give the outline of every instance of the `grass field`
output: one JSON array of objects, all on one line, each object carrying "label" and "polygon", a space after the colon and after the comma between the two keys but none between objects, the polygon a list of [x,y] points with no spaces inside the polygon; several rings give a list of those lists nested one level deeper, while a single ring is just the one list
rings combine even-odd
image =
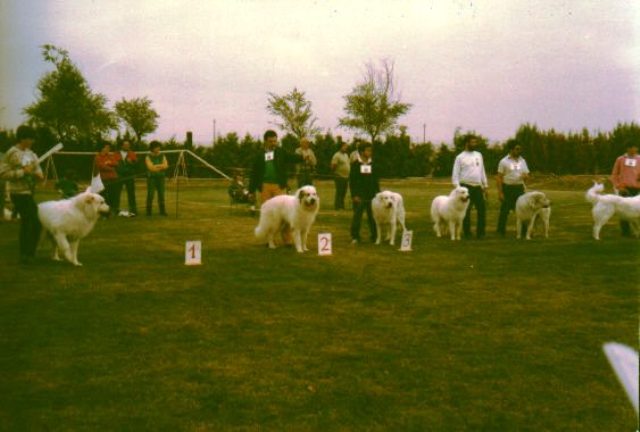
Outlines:
[{"label": "grass field", "polygon": [[[601,349],[603,342],[616,341],[638,348],[638,241],[620,238],[616,220],[604,227],[601,243],[590,239],[590,208],[583,197],[587,184],[557,180],[538,184],[553,202],[550,240],[515,241],[512,214],[508,239],[494,235],[497,212],[495,189],[489,205],[487,239],[456,242],[434,238],[427,209],[433,196],[449,191],[447,183],[422,180],[383,181],[383,186],[404,194],[409,228],[414,230],[414,252],[402,253],[387,245],[349,245],[350,212],[332,211],[333,185],[323,181],[318,188],[324,204],[310,237],[312,251],[302,256],[287,248],[268,250],[252,238],[256,220],[241,207],[230,209],[224,181],[181,181],[179,217],[102,220],[79,248],[80,268],[49,260],[50,245],[42,242],[34,265],[17,266],[17,223],[0,223],[0,430],[214,430],[615,431],[634,431],[638,420]],[[184,241],[203,240],[203,266],[184,266]],[[334,256],[317,257],[315,234],[332,232]],[[175,215],[175,185],[169,182],[168,208]],[[38,200],[54,197],[43,187]],[[141,204],[145,189],[140,181],[138,197]]]}]

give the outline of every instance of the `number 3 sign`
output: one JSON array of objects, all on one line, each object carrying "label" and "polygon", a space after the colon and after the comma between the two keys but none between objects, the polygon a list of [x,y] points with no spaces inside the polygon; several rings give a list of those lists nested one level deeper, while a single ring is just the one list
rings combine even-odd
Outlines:
[{"label": "number 3 sign", "polygon": [[201,265],[201,241],[187,241],[185,249],[185,265]]},{"label": "number 3 sign", "polygon": [[331,233],[318,233],[318,255],[322,256],[323,255],[332,255],[332,240]]},{"label": "number 3 sign", "polygon": [[412,251],[412,241],[413,231],[404,231],[402,235],[401,246],[400,251]]}]

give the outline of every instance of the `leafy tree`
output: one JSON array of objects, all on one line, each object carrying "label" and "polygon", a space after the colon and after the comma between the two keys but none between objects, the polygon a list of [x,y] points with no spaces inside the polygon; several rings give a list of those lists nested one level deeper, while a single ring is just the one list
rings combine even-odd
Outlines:
[{"label": "leafy tree", "polygon": [[350,94],[344,96],[346,103],[344,109],[346,116],[339,119],[339,125],[345,128],[363,132],[370,136],[372,144],[382,134],[391,132],[395,129],[399,117],[407,113],[411,107],[411,104],[401,102],[395,90],[394,63],[383,59],[380,70],[376,68],[372,63],[368,63],[363,82],[357,85]]},{"label": "leafy tree", "polygon": [[305,93],[294,88],[290,93],[280,96],[273,93],[269,93],[267,109],[269,113],[279,118],[281,122],[274,122],[280,129],[296,137],[298,140],[306,136],[312,136],[320,132],[320,128],[315,126],[317,119],[313,114],[310,101],[306,99]]},{"label": "leafy tree", "polygon": [[54,64],[55,70],[47,73],[38,81],[37,88],[39,94],[36,102],[24,108],[23,112],[28,116],[29,122],[38,126],[49,128],[56,136],[57,140],[65,142],[76,141],[85,141],[95,138],[99,138],[109,131],[115,129],[116,123],[114,114],[106,107],[107,99],[104,95],[92,92],[87,82],[75,64],[72,63],[66,50],[48,44],[42,46],[42,53],[45,61]]},{"label": "leafy tree", "polygon": [[142,97],[129,100],[123,99],[115,104],[115,110],[116,114],[127,126],[127,132],[131,131],[136,137],[136,141],[140,143],[143,136],[156,130],[158,126],[158,122],[159,114],[151,107],[152,101],[147,97]]}]

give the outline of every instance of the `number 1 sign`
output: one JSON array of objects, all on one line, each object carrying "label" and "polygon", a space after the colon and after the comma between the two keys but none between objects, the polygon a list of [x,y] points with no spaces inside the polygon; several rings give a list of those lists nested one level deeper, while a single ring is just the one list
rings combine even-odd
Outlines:
[{"label": "number 1 sign", "polygon": [[201,241],[187,241],[185,249],[185,265],[201,265]]},{"label": "number 1 sign", "polygon": [[332,242],[331,233],[318,233],[318,255],[322,256],[323,255],[332,255]]}]

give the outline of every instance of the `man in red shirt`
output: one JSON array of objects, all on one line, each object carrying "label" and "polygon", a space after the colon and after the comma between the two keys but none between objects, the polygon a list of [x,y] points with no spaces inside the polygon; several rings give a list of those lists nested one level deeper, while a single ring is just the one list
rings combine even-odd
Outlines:
[{"label": "man in red shirt", "polygon": [[113,213],[117,215],[119,211],[119,202],[116,202],[116,183],[118,180],[118,175],[116,169],[120,161],[120,155],[111,151],[110,143],[105,141],[100,147],[100,151],[95,158],[94,170],[98,171],[105,188],[101,193]]},{"label": "man in red shirt", "polygon": [[[629,140],[626,146],[626,153],[616,159],[611,176],[611,180],[614,186],[618,191],[620,196],[631,197],[640,194],[640,155],[638,155],[638,145]],[[620,224],[623,236],[627,237],[631,236],[629,223],[625,221],[620,221]]]}]

